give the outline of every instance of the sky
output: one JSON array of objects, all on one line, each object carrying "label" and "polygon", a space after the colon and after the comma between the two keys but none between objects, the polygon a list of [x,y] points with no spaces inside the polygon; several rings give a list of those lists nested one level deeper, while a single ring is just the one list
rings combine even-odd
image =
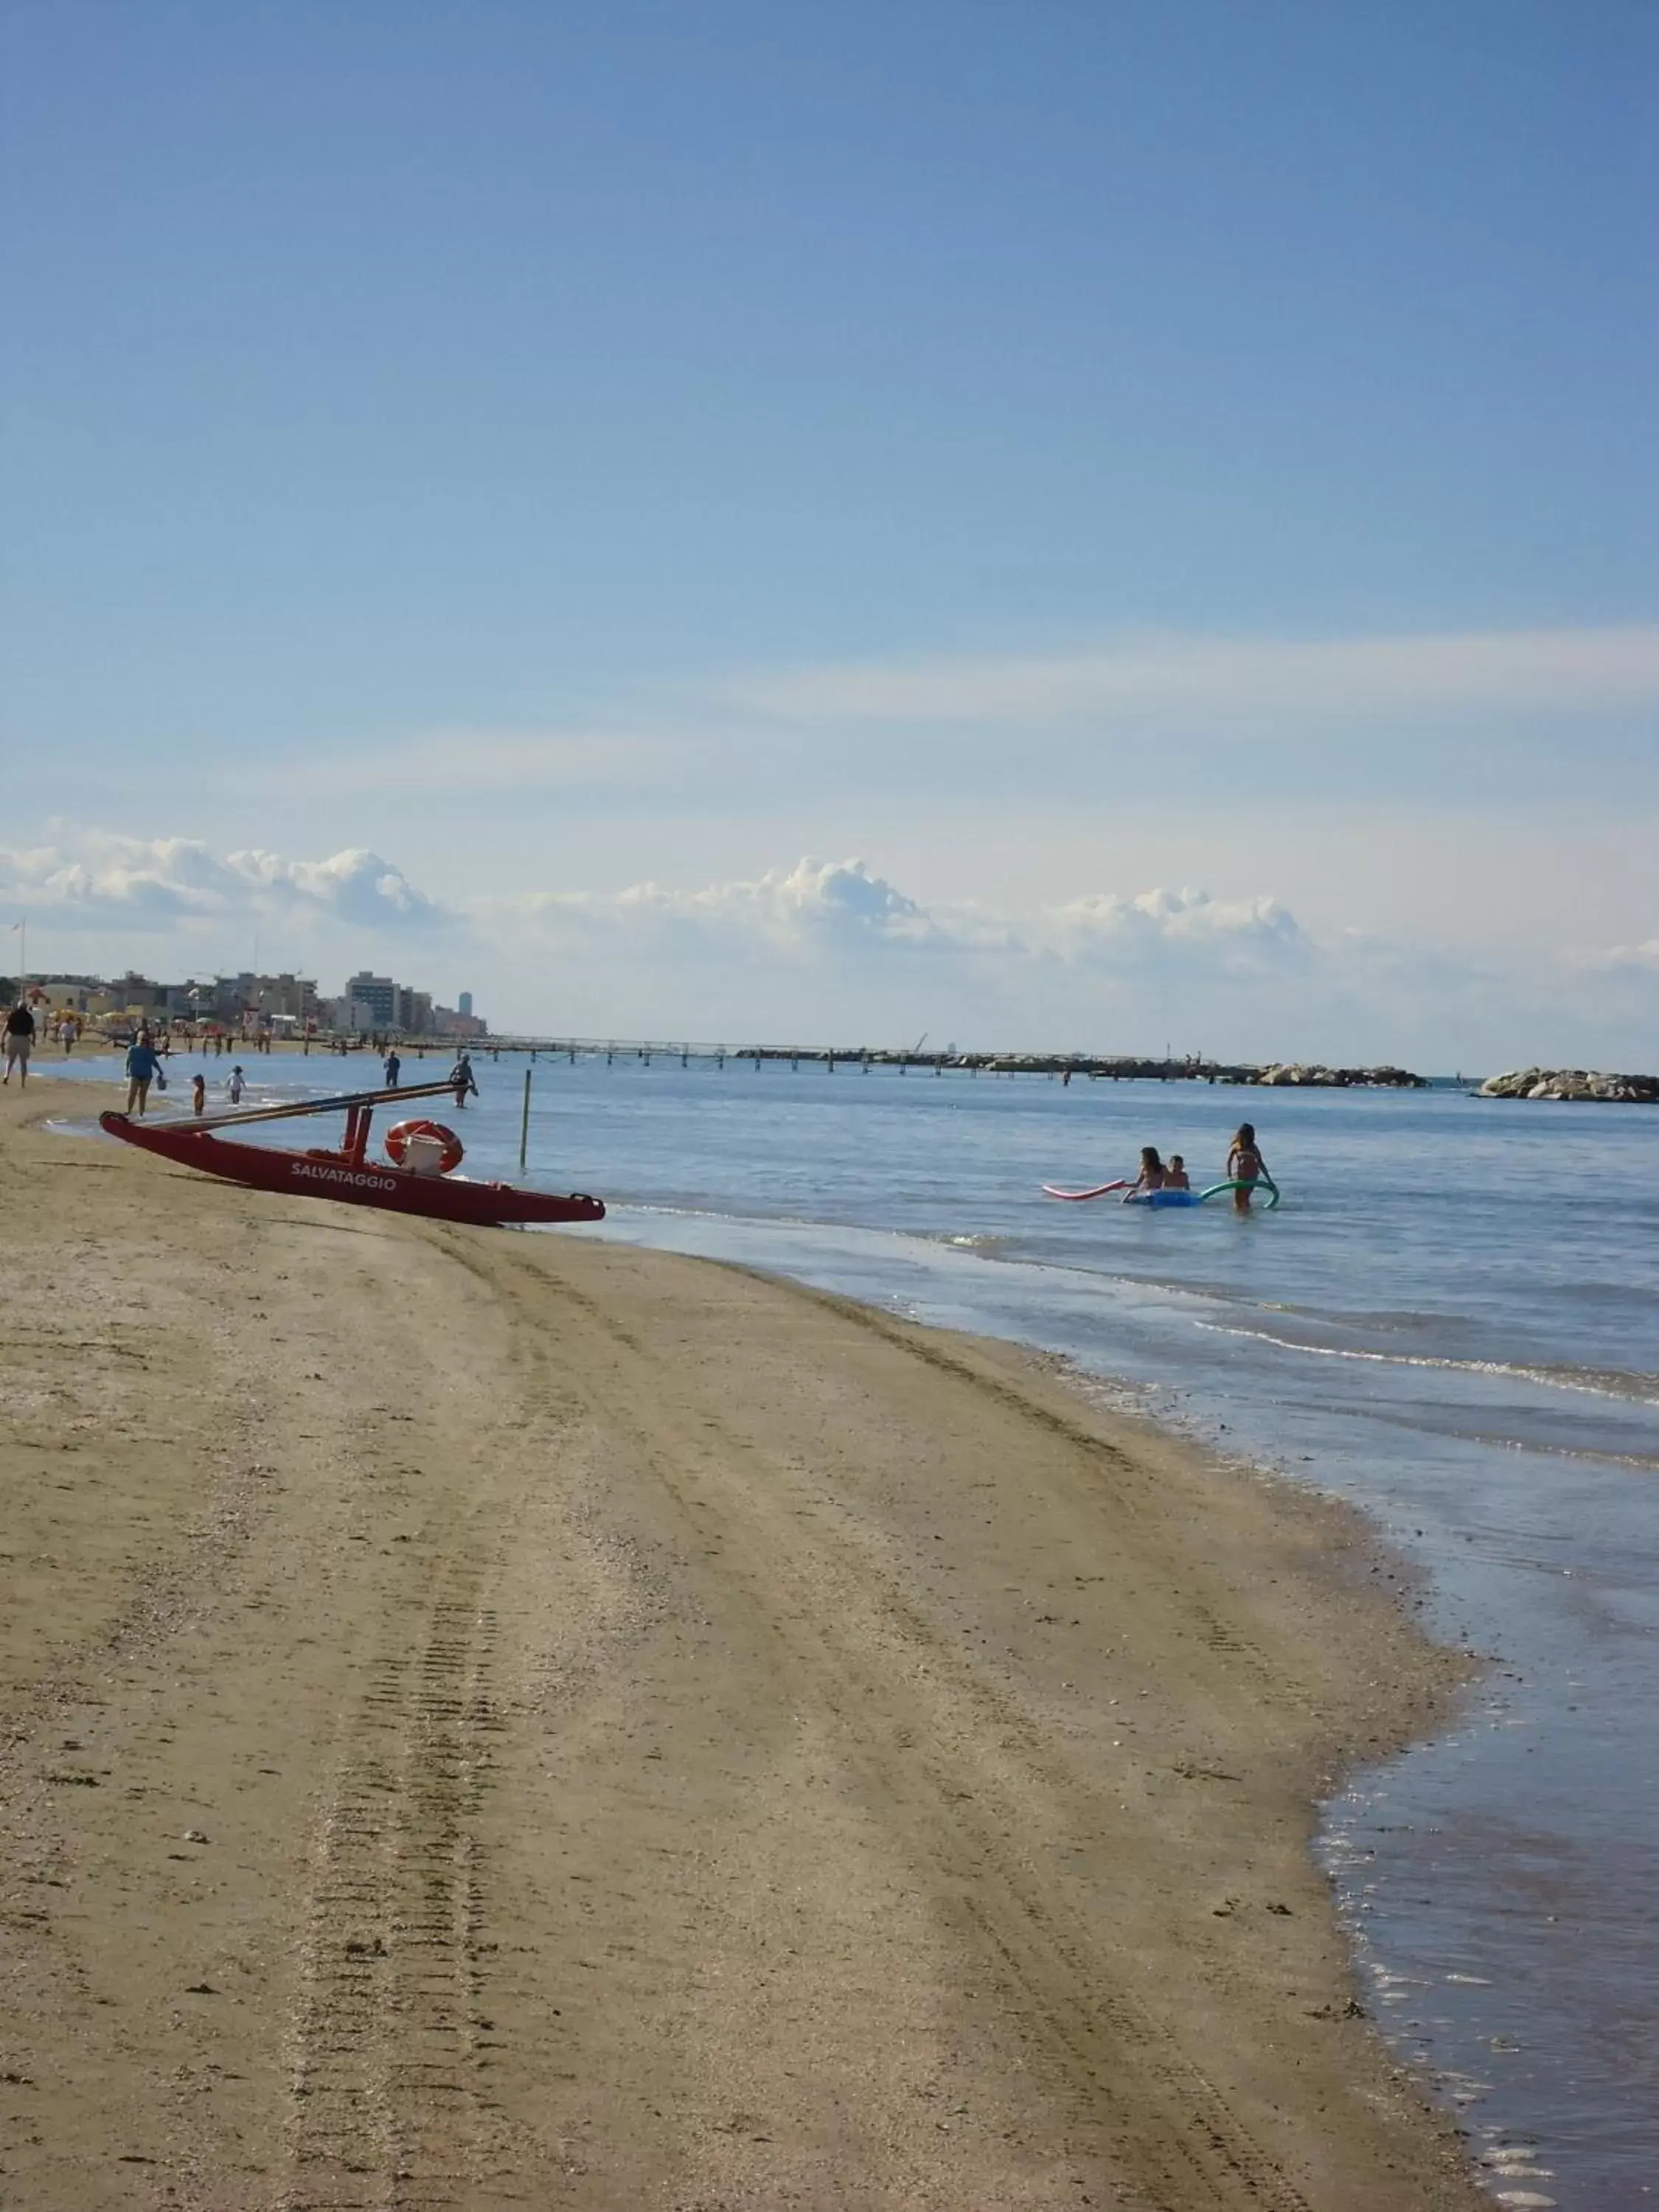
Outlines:
[{"label": "sky", "polygon": [[65,969],[392,971],[507,1027],[586,1035],[1187,1050],[1470,1068],[1531,1061],[1659,1068],[1659,13],[1645,0],[857,0],[359,1],[5,0],[0,21],[0,963]]}]

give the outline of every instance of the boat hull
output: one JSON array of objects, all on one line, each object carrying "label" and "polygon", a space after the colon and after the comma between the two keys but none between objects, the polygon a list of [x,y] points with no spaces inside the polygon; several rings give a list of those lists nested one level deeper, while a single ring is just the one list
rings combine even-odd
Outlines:
[{"label": "boat hull", "polygon": [[228,1141],[178,1123],[137,1123],[119,1112],[106,1112],[99,1117],[105,1133],[181,1165],[253,1188],[362,1206],[425,1218],[479,1225],[594,1222],[605,1218],[603,1202],[585,1194],[559,1195],[506,1185],[416,1173],[374,1160],[355,1163],[338,1153],[304,1152]]}]

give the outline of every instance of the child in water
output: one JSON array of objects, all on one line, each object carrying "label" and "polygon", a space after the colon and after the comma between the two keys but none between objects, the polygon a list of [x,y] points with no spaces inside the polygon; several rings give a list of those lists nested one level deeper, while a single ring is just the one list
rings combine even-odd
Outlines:
[{"label": "child in water", "polygon": [[1124,1194],[1123,1202],[1127,1202],[1136,1195],[1161,1189],[1166,1183],[1166,1172],[1156,1148],[1149,1146],[1141,1148],[1139,1176],[1136,1181]]},{"label": "child in water", "polygon": [[1170,1189],[1189,1190],[1191,1187],[1182,1155],[1172,1155],[1164,1175],[1164,1187]]},{"label": "child in water", "polygon": [[191,1091],[191,1112],[199,1118],[205,1111],[205,1077],[198,1072],[192,1079]]},{"label": "child in water", "polygon": [[1241,1186],[1234,1191],[1234,1209],[1241,1213],[1250,1211],[1251,1187],[1268,1176],[1267,1165],[1257,1147],[1254,1126],[1248,1122],[1239,1126],[1227,1156],[1226,1174]]},{"label": "child in water", "polygon": [[229,1081],[228,1091],[230,1100],[233,1105],[240,1103],[244,1091],[244,1073],[240,1065],[234,1065]]}]

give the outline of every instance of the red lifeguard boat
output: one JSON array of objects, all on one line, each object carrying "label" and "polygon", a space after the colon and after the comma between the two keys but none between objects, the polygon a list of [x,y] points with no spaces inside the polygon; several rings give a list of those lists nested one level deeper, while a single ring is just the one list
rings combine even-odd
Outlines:
[{"label": "red lifeguard boat", "polygon": [[[473,1225],[595,1222],[605,1218],[603,1201],[584,1194],[563,1195],[466,1179],[453,1172],[463,1152],[455,1132],[424,1120],[398,1125],[387,1133],[388,1159],[370,1159],[367,1150],[375,1105],[453,1094],[451,1085],[440,1083],[238,1111],[210,1117],[149,1121],[111,1110],[99,1117],[105,1133],[179,1164],[254,1188],[328,1200]],[[341,1148],[299,1151],[223,1140],[215,1133],[223,1127],[344,1109],[347,1117]]]}]

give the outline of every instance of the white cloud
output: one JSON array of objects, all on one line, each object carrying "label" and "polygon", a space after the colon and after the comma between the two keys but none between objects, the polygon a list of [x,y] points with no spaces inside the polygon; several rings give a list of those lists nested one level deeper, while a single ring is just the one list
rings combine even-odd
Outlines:
[{"label": "white cloud", "polygon": [[857,860],[827,864],[805,857],[792,869],[769,871],[756,879],[730,881],[687,890],[645,882],[611,894],[548,893],[486,903],[483,911],[506,921],[509,917],[551,940],[623,939],[635,944],[648,940],[659,950],[765,948],[799,958],[833,951],[849,955],[860,948],[947,950],[985,941],[984,934],[965,914],[947,919],[933,915]]},{"label": "white cloud", "polygon": [[646,883],[609,894],[549,893],[486,902],[481,909],[499,930],[516,927],[549,943],[638,944],[648,937],[657,950],[765,949],[799,961],[830,957],[842,961],[889,959],[896,952],[981,960],[988,974],[1000,966],[1044,958],[1111,974],[1163,973],[1172,962],[1205,969],[1294,967],[1312,950],[1293,916],[1270,897],[1231,902],[1215,902],[1201,890],[1156,889],[1131,896],[1104,893],[1036,910],[1016,920],[962,903],[927,909],[857,860],[826,864],[808,857],[791,869],[686,890]]},{"label": "white cloud", "polygon": [[1042,938],[1066,957],[1116,962],[1153,958],[1163,966],[1171,956],[1190,965],[1204,962],[1225,968],[1287,969],[1303,963],[1312,947],[1294,917],[1272,897],[1217,902],[1202,891],[1157,890],[1128,897],[1113,894],[1087,896],[1045,910]]},{"label": "white cloud", "polygon": [[1615,946],[1592,958],[1588,965],[1617,973],[1659,977],[1659,936],[1635,945]]},{"label": "white cloud", "polygon": [[735,675],[719,689],[726,703],[787,720],[891,723],[1127,724],[1200,714],[1241,724],[1271,718],[1376,721],[1420,714],[1601,713],[1659,702],[1659,625],[1592,629],[1363,637],[1325,641],[1237,640],[1193,635],[1160,635],[1121,639],[1093,650],[1042,657],[969,657],[825,665]]},{"label": "white cloud", "polygon": [[334,923],[380,931],[430,927],[448,919],[441,907],[409,882],[401,871],[371,851],[351,848],[320,860],[289,860],[258,849],[216,856],[204,842],[180,838],[137,839],[97,830],[60,830],[52,842],[26,850],[0,850],[0,899],[55,929],[107,931],[122,927],[151,933],[261,916],[282,924]]}]

